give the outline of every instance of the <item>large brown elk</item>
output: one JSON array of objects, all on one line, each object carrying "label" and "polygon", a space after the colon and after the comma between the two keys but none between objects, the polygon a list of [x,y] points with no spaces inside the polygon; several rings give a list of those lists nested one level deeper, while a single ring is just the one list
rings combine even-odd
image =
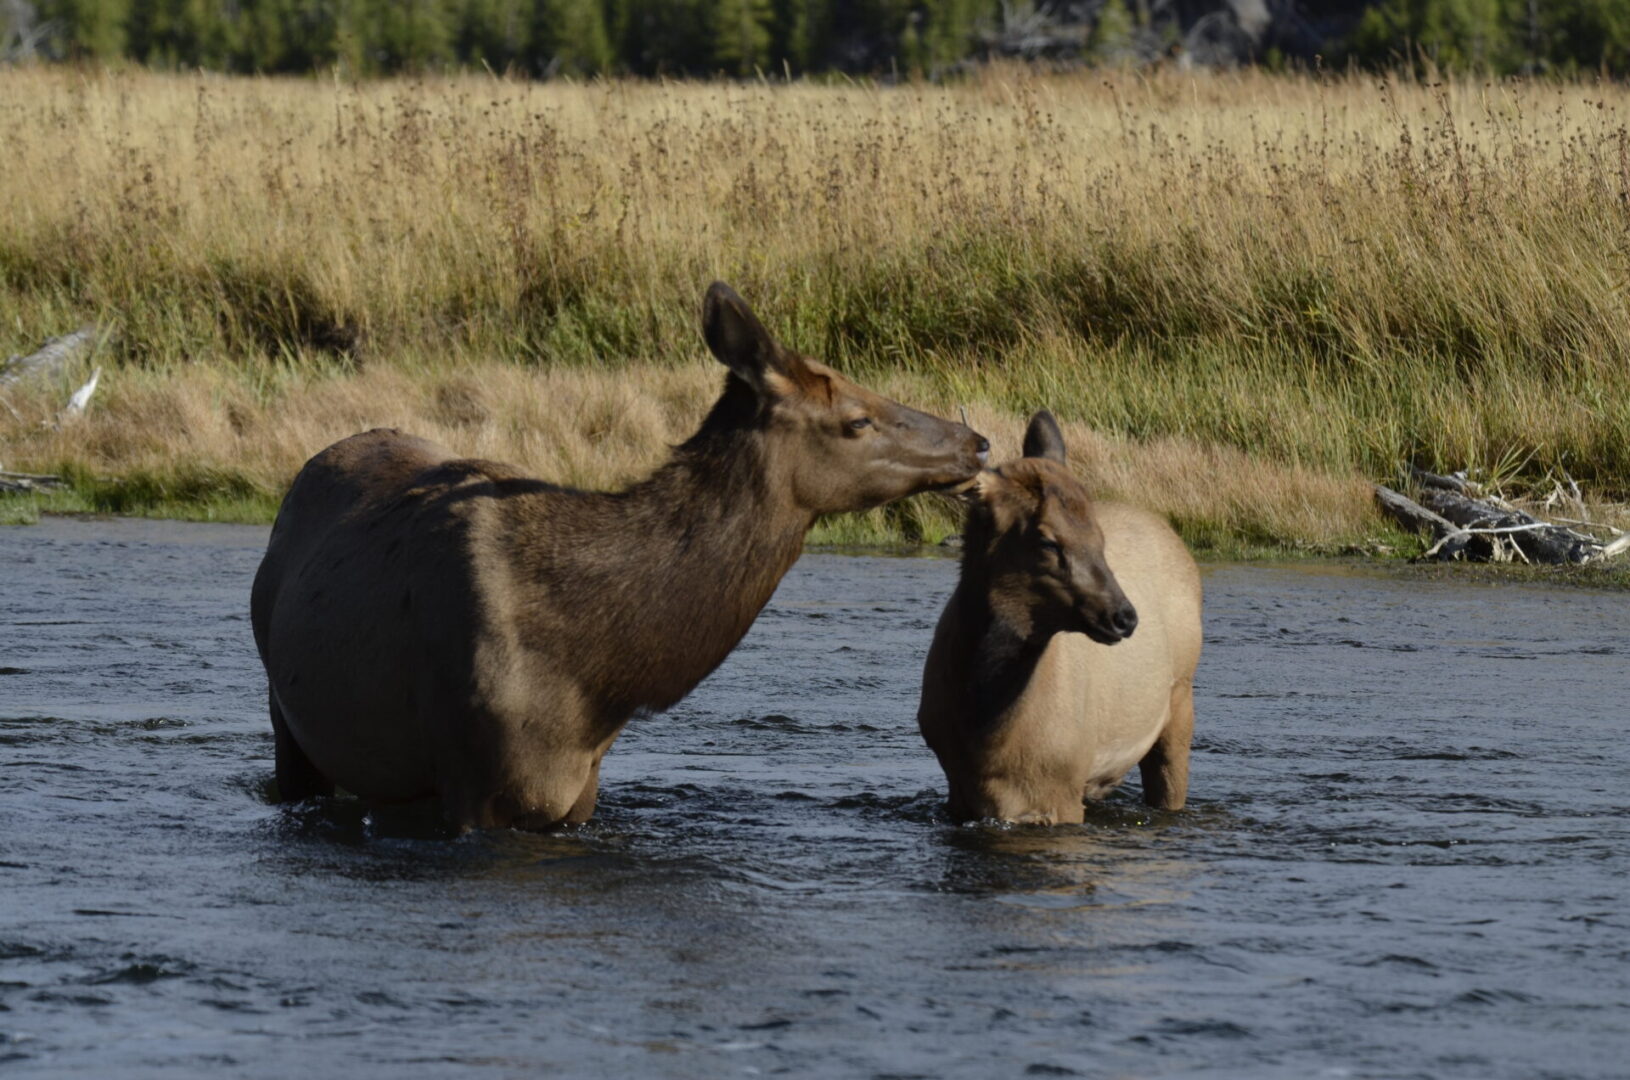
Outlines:
[{"label": "large brown elk", "polygon": [[965,484],[981,470],[988,443],[971,429],[902,406],[779,344],[732,289],[716,282],[704,298],[704,336],[714,356],[729,369],[723,392],[699,429],[652,476],[618,493],[575,490],[535,479],[510,466],[471,459],[395,430],[375,430],[343,440],[314,456],[298,474],[279,512],[252,593],[252,625],[268,680],[279,795],[289,801],[344,789],[378,803],[438,797],[456,827],[546,827],[589,819],[595,805],[601,759],[631,715],[667,709],[685,696],[734,649],[801,551],[806,532],[820,515],[871,507],[922,491]]},{"label": "large brown elk", "polygon": [[1147,804],[1177,810],[1185,804],[1194,713],[1192,682],[1201,649],[1201,584],[1196,566],[1181,540],[1163,518],[1131,506],[1093,501],[1064,464],[1064,440],[1050,413],[1035,414],[1026,433],[1023,458],[981,475],[969,501],[960,581],[940,619],[925,667],[918,725],[948,777],[950,811],[961,820],[988,818],[1049,824],[1082,822],[1085,799],[1102,798],[1135,766],[1139,765]]}]

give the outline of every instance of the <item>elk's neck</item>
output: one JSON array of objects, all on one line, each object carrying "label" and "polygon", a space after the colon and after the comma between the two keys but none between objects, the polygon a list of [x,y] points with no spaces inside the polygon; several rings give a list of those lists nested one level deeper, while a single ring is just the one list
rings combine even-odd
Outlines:
[{"label": "elk's neck", "polygon": [[629,566],[629,580],[641,582],[645,594],[617,620],[658,665],[652,673],[656,700],[640,703],[666,708],[702,680],[740,641],[799,555],[814,516],[794,505],[785,486],[758,456],[761,448],[743,447],[743,453],[724,462],[691,458],[683,451],[649,480],[622,494],[626,522],[650,545],[650,554]]},{"label": "elk's neck", "polygon": [[963,672],[968,683],[964,700],[969,723],[981,731],[997,723],[1024,690],[1051,636],[1037,627],[1024,609],[1005,602],[986,576],[965,566],[960,583],[951,600],[957,624],[952,669]]},{"label": "elk's neck", "polygon": [[551,492],[540,496],[532,534],[514,546],[527,552],[517,566],[541,614],[523,631],[611,715],[668,708],[689,693],[737,645],[798,555],[814,516],[796,505],[764,434],[749,425],[715,425],[718,409],[705,427],[648,479],[618,493]]}]

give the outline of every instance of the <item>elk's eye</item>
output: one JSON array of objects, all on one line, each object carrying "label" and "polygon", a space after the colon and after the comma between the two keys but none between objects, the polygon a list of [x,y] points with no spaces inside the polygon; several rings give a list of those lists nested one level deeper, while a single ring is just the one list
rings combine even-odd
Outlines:
[{"label": "elk's eye", "polygon": [[864,429],[872,425],[872,420],[868,417],[859,417],[848,421],[847,425],[850,430],[859,431]]},{"label": "elk's eye", "polygon": [[1045,553],[1058,557],[1062,557],[1062,548],[1060,544],[1054,540],[1046,538],[1042,538],[1039,542],[1040,549]]}]

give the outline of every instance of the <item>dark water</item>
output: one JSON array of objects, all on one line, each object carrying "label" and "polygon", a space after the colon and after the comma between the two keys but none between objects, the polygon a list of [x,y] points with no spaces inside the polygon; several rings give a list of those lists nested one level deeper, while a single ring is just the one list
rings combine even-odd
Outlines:
[{"label": "dark water", "polygon": [[950,561],[807,556],[728,664],[674,713],[633,724],[607,761],[598,821],[570,835],[481,834],[450,842],[413,817],[370,818],[348,801],[289,812],[264,803],[271,748],[245,606],[263,530],[151,523],[54,521],[0,533],[0,1072],[18,1076],[917,1076],[1606,1078],[1630,1074],[1630,597],[1592,592],[1428,584],[1329,568],[1220,567],[1210,571],[1192,809],[1152,816],[1124,793],[1076,829],[960,827],[942,818],[936,766],[913,729],[918,664],[956,568]]}]

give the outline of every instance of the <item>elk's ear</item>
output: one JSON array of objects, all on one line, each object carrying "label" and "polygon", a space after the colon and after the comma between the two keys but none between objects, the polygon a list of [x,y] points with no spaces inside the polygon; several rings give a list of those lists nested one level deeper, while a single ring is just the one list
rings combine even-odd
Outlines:
[{"label": "elk's ear", "polygon": [[729,286],[721,282],[714,282],[707,291],[703,307],[703,330],[705,339],[714,356],[750,385],[762,392],[770,388],[775,376],[786,376],[786,354],[743,299]]},{"label": "elk's ear", "polygon": [[1046,458],[1062,463],[1065,459],[1065,445],[1061,430],[1050,412],[1044,409],[1035,413],[1031,419],[1025,434],[1023,444],[1023,456],[1029,458]]},{"label": "elk's ear", "polygon": [[970,506],[989,503],[995,496],[996,488],[1000,481],[998,474],[989,469],[982,469],[969,480],[951,489],[950,494],[957,496]]},{"label": "elk's ear", "polygon": [[1021,488],[998,470],[982,469],[961,493],[966,508],[965,519],[965,532],[976,527],[982,531],[981,535],[998,535],[1008,530],[1017,518],[1023,515]]}]

